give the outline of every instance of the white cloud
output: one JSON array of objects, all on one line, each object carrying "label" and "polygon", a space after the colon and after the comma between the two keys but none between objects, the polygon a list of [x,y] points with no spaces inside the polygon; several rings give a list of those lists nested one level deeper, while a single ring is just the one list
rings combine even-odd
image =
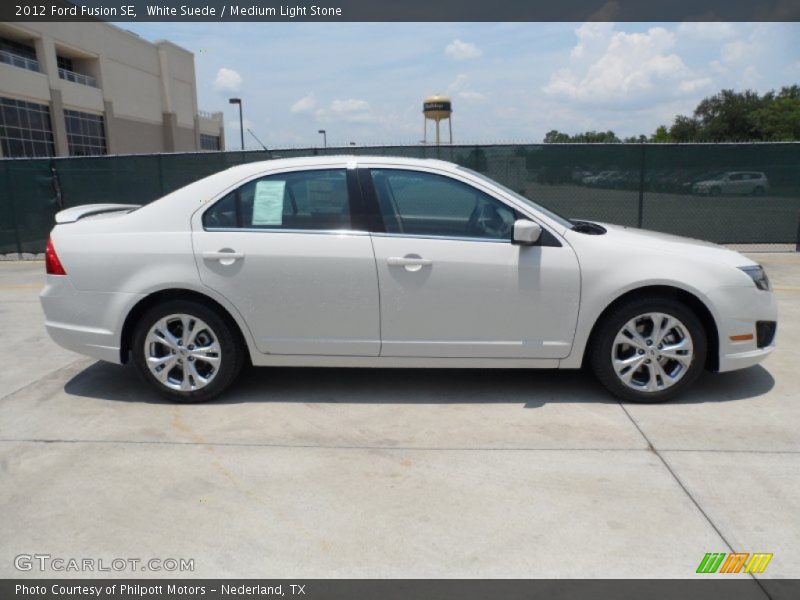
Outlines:
[{"label": "white cloud", "polygon": [[356,99],[339,100],[337,99],[332,102],[330,106],[330,110],[335,113],[350,113],[358,111],[366,111],[370,110],[370,106],[368,102],[364,100]]},{"label": "white cloud", "polygon": [[718,41],[728,39],[738,34],[736,28],[733,23],[708,21],[710,22],[683,22],[678,26],[677,31],[678,35],[706,42],[709,41]]},{"label": "white cloud", "polygon": [[239,90],[243,81],[242,76],[237,71],[223,67],[219,69],[213,84],[214,89],[218,91],[231,92],[235,92]]},{"label": "white cloud", "polygon": [[380,121],[380,117],[372,112],[370,104],[366,101],[362,99],[337,99],[332,101],[328,107],[318,109],[315,114],[318,120],[326,122],[341,121],[352,123],[374,123]]},{"label": "white cloud", "polygon": [[578,44],[572,49],[569,66],[554,73],[543,90],[550,95],[595,102],[617,102],[634,101],[674,89],[680,92],[689,92],[708,84],[707,80],[697,77],[673,50],[675,43],[675,34],[661,27],[652,27],[644,33],[629,33],[614,31],[612,23],[587,23],[577,29]]},{"label": "white cloud", "polygon": [[576,59],[581,58],[587,50],[600,50],[595,46],[605,44],[609,36],[613,31],[614,27],[614,23],[606,22],[586,22],[574,31],[578,39],[578,43],[571,51],[571,58]]},{"label": "white cloud", "polygon": [[747,58],[751,55],[754,49],[753,44],[742,40],[737,40],[724,45],[722,50],[721,57],[724,63],[735,63]]},{"label": "white cloud", "polygon": [[458,39],[454,39],[451,43],[446,46],[444,51],[447,56],[456,60],[464,60],[477,58],[483,55],[482,50],[472,43],[468,42],[464,42]]},{"label": "white cloud", "polygon": [[471,88],[469,83],[469,79],[467,75],[462,73],[457,75],[457,76],[447,88],[447,93],[467,101],[476,102],[481,102],[486,99],[486,95]]},{"label": "white cloud", "polygon": [[678,85],[679,91],[685,93],[692,93],[707,88],[711,85],[712,81],[710,78],[699,78],[697,79],[691,79],[683,81]]},{"label": "white cloud", "polygon": [[467,75],[462,73],[457,75],[455,79],[449,84],[447,88],[447,92],[451,94],[463,89],[466,86],[468,78]]},{"label": "white cloud", "polygon": [[300,113],[307,112],[313,109],[316,105],[316,100],[313,93],[308,93],[308,94],[299,99],[291,105],[290,110],[293,113]]}]

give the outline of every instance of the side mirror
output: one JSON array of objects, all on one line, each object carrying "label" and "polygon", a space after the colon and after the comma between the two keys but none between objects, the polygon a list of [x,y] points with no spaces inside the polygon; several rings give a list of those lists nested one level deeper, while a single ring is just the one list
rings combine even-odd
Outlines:
[{"label": "side mirror", "polygon": [[542,229],[540,225],[532,221],[523,219],[519,219],[514,222],[512,240],[512,244],[523,245],[533,245],[537,243],[542,233]]}]

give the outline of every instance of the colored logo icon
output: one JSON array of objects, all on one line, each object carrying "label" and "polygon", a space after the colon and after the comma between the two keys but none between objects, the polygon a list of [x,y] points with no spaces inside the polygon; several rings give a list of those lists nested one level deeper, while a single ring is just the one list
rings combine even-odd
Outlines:
[{"label": "colored logo icon", "polygon": [[754,574],[763,573],[774,555],[771,553],[706,553],[696,570],[697,573],[712,574],[712,573],[727,574],[739,573],[750,574]]}]

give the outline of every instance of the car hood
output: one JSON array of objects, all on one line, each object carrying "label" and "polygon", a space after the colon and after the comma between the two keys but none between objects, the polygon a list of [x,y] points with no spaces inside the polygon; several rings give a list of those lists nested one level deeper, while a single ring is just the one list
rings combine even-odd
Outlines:
[{"label": "car hood", "polygon": [[611,243],[629,246],[641,250],[643,254],[651,252],[663,253],[686,258],[738,267],[758,264],[739,253],[714,243],[690,238],[618,225],[602,223],[603,227],[607,230],[606,234],[597,238],[605,238]]}]

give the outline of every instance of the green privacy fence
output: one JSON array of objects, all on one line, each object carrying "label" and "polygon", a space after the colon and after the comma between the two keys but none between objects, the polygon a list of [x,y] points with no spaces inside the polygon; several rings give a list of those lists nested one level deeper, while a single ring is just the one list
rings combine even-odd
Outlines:
[{"label": "green privacy fence", "polygon": [[479,171],[564,216],[616,223],[726,243],[796,243],[800,205],[800,143],[753,144],[552,144],[457,146],[395,146],[146,155],[44,159],[8,159],[0,161],[0,253],[42,252],[56,212],[62,208],[89,203],[111,202],[140,204],[150,202],[173,190],[212,173],[246,162],[316,154],[361,154],[445,159]]}]

